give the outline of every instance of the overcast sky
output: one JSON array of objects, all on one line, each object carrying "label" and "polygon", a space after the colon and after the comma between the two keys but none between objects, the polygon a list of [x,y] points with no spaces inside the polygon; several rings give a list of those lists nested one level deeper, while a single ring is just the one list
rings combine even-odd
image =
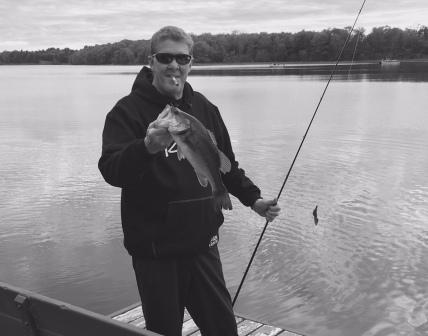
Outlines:
[{"label": "overcast sky", "polygon": [[[0,0],[0,50],[37,50],[51,47],[79,49],[86,45],[100,44],[119,41],[123,39],[149,39],[154,31],[165,25],[177,25],[189,32],[197,34],[208,32],[212,33],[249,32],[294,32],[302,30],[320,30],[333,27],[340,28],[351,26],[363,0],[180,0],[52,0]],[[369,33],[371,28],[385,25],[402,28],[416,28],[420,25],[428,26],[428,0],[368,0],[356,27],[364,27]]]}]

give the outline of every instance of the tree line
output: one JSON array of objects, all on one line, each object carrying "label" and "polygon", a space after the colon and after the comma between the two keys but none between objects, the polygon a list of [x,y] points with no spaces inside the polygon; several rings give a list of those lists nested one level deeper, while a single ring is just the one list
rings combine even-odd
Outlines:
[{"label": "tree line", "polygon": [[[295,33],[243,33],[235,32],[228,34],[214,34],[206,33],[192,36],[195,42],[193,51],[195,63],[240,63],[263,62],[296,62],[331,61],[335,60],[348,35],[350,27],[346,27],[342,29],[335,28],[326,29],[318,32],[305,30]],[[119,42],[85,47],[79,50],[51,48],[38,51],[4,51],[0,53],[0,64],[60,64],[93,65],[122,64],[120,65],[147,64],[147,59],[150,54],[150,40],[123,40]],[[383,26],[372,29],[370,33],[366,34],[363,28],[353,31],[348,47],[344,51],[342,60],[376,60],[388,58],[397,59],[405,59],[428,58],[428,27],[422,25],[417,29],[402,29]]]}]

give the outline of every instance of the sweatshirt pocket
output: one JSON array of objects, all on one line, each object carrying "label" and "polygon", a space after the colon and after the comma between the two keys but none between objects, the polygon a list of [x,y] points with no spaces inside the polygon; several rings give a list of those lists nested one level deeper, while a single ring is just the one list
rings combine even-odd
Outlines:
[{"label": "sweatshirt pocket", "polygon": [[212,197],[203,197],[203,198],[175,201],[168,203],[167,212],[164,222],[158,226],[157,230],[156,239],[154,246],[156,255],[160,257],[174,255],[192,254],[208,250],[212,237],[218,233],[218,229],[223,222],[224,218],[222,212],[215,210]]}]

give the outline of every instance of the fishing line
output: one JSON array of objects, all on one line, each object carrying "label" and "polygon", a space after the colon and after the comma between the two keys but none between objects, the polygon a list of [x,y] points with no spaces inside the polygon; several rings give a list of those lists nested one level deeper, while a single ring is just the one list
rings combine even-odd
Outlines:
[{"label": "fishing line", "polygon": [[349,74],[350,76],[351,69],[354,63],[355,56],[358,44],[361,32],[362,31],[358,31],[358,33],[354,49],[352,57],[351,64],[348,71],[348,80],[349,78]]},{"label": "fishing line", "polygon": [[[320,105],[325,95],[327,89],[336,71],[339,62],[345,49],[348,44],[349,40],[364,6],[367,0],[363,0],[362,4],[357,15],[355,19],[352,27],[341,49],[334,67],[331,73],[327,83],[324,89],[314,112],[304,135],[296,153],[286,176],[284,180],[281,188],[276,199],[279,200],[286,183],[288,179],[295,162],[299,154],[310,128],[317,113]],[[251,257],[234,297],[232,304],[234,306],[239,295],[242,287],[257,251],[263,237],[267,228],[269,222],[267,219]]]}]

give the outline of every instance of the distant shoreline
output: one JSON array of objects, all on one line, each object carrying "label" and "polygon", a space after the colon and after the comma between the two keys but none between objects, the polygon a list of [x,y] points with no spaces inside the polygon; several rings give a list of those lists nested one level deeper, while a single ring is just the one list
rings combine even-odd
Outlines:
[{"label": "distant shoreline", "polygon": [[[193,65],[190,75],[238,76],[243,75],[293,75],[330,74],[335,66],[335,62],[296,62],[256,63],[221,63],[199,64]],[[402,73],[416,73],[414,72],[428,73],[428,59],[412,59],[408,60],[382,60],[360,61],[351,62],[347,61],[339,62],[336,69],[336,74],[358,74],[381,73],[395,72]],[[101,66],[140,68],[148,64],[126,65],[87,65],[55,64],[46,62],[41,64],[5,64],[2,66],[62,66],[103,67]],[[121,72],[123,74],[137,74],[138,70]]]},{"label": "distant shoreline", "polygon": [[[273,67],[285,67],[294,66],[305,67],[325,65],[328,66],[335,65],[336,62],[332,61],[304,61],[298,62],[294,61],[292,62],[259,62],[223,63],[194,63],[193,66],[202,67],[232,68],[233,67],[239,68],[248,67],[258,67],[262,68]],[[146,66],[149,64],[81,64],[59,63],[45,61],[35,63],[30,63],[0,64],[0,66],[18,66],[22,65],[26,66],[31,65],[54,65],[87,66]],[[368,60],[352,61],[348,60],[339,62],[339,65],[347,65],[354,64],[352,65],[365,64],[379,64],[384,60],[378,59],[380,60]],[[393,60],[402,63],[428,63],[428,58],[422,58],[420,59],[399,59]]]},{"label": "distant shoreline", "polygon": [[[302,30],[298,32],[252,33],[241,33],[237,32],[216,34],[206,33],[192,36],[194,42],[193,49],[194,61],[205,65],[222,62],[241,64],[247,62],[297,62],[328,60],[333,63],[337,59],[340,46],[344,46],[340,59],[345,60],[379,60],[387,58],[404,60],[428,58],[428,51],[426,47],[426,41],[428,34],[428,27],[419,25],[417,29],[408,28],[404,29],[387,26],[374,27],[370,33],[358,29],[350,34],[349,27],[341,28],[330,28],[319,31]],[[105,65],[109,64],[126,65],[146,64],[151,53],[150,40],[132,40],[124,39],[119,42],[90,45],[77,50],[66,48],[51,48],[35,51],[17,50],[0,52],[0,64],[48,64]]]}]

